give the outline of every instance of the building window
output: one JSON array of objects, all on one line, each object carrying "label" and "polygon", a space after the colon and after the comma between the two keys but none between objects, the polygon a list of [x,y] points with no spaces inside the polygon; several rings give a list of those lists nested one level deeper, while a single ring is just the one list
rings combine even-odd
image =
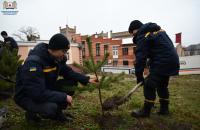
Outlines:
[{"label": "building window", "polygon": [[85,58],[85,48],[83,48],[82,51],[82,57]]},{"label": "building window", "polygon": [[118,55],[118,47],[117,46],[113,46],[113,56]]},{"label": "building window", "polygon": [[67,52],[66,56],[67,60],[70,60],[69,56],[69,52]]},{"label": "building window", "polygon": [[200,55],[200,50],[197,50],[197,55]]},{"label": "building window", "polygon": [[104,45],[104,56],[107,52],[108,54],[108,45]]},{"label": "building window", "polygon": [[124,60],[123,63],[124,66],[128,66],[129,64],[130,63],[126,60]]},{"label": "building window", "polygon": [[100,43],[96,43],[96,56],[100,56]]},{"label": "building window", "polygon": [[135,56],[136,48],[136,47],[133,47],[133,53]]},{"label": "building window", "polygon": [[85,41],[82,41],[82,57],[85,58]]},{"label": "building window", "polygon": [[113,60],[113,66],[117,66],[118,64],[118,60]]},{"label": "building window", "polygon": [[124,55],[128,55],[128,48],[122,48],[122,54]]}]

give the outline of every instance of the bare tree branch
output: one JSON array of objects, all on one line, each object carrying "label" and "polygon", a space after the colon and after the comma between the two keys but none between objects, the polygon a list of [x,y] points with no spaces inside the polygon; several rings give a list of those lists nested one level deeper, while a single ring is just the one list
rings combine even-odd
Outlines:
[{"label": "bare tree branch", "polygon": [[11,34],[14,36],[18,38],[22,41],[26,41],[27,40],[23,38],[21,34],[13,33],[15,34]]},{"label": "bare tree branch", "polygon": [[25,41],[25,39],[28,41],[34,41],[38,39],[40,39],[40,37],[39,33],[36,28],[34,28],[30,26],[26,27],[21,27],[18,31],[18,33],[14,33],[13,35],[20,39],[20,40]]}]

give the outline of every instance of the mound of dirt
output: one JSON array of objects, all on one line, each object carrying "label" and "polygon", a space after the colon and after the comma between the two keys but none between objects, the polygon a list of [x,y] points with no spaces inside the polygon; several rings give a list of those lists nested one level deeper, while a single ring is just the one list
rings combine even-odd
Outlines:
[{"label": "mound of dirt", "polygon": [[113,109],[118,107],[121,103],[118,101],[122,101],[120,100],[124,97],[120,96],[113,96],[115,97],[111,97],[105,100],[103,104],[103,110],[105,110],[105,111]]},{"label": "mound of dirt", "polygon": [[124,121],[123,118],[121,116],[117,115],[118,116],[114,115],[116,116],[109,114],[111,113],[106,113],[103,117],[102,115],[98,115],[95,117],[95,121],[98,123],[102,130],[103,129],[107,129],[105,130],[110,129],[115,129],[119,128],[120,125],[124,123],[125,123],[125,119]]}]

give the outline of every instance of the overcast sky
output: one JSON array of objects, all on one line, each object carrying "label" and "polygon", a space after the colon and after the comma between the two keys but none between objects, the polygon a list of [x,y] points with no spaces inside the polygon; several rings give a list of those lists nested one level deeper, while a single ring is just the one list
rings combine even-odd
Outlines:
[{"label": "overcast sky", "polygon": [[[18,29],[24,26],[31,26],[37,28],[40,34],[42,40],[47,40],[54,34],[59,32],[59,26],[65,27],[67,23],[70,27],[77,26],[77,33],[86,34],[92,34],[96,32],[101,32],[102,30],[105,32],[113,30],[113,32],[126,31],[131,21],[137,19],[144,23],[149,22],[155,22],[160,25],[163,29],[167,31],[173,42],[175,38],[175,33],[182,32],[182,44],[185,46],[192,44],[200,43],[200,0],[14,0],[17,1],[18,11],[19,11],[17,15],[3,15],[0,11],[0,31],[5,30],[12,36],[13,33],[17,32]],[[3,2],[5,0],[0,0],[0,10],[2,10]],[[6,0],[9,1],[14,1],[12,0]]]}]

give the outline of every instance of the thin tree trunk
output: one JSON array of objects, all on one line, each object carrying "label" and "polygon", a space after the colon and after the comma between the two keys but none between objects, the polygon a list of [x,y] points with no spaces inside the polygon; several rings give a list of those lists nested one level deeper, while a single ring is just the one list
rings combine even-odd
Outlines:
[{"label": "thin tree trunk", "polygon": [[[102,98],[100,85],[98,85],[98,89],[100,102],[101,105],[102,115],[104,115],[103,105]],[[97,72],[95,72],[95,75],[97,79],[98,82],[99,80],[97,74]]]}]

